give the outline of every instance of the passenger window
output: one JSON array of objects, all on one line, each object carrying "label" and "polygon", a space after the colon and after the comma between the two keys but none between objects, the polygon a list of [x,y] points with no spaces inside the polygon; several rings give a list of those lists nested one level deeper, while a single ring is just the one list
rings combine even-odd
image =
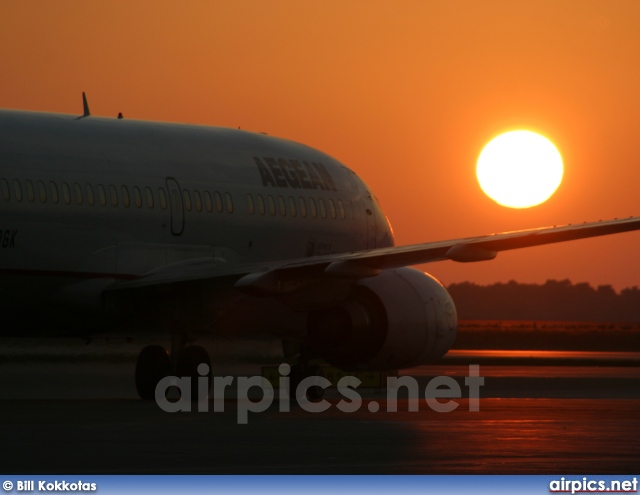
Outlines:
[{"label": "passenger window", "polygon": [[38,181],[38,186],[39,196],[42,203],[46,203],[47,199],[46,187],[43,181]]},{"label": "passenger window", "polygon": [[126,208],[130,206],[130,199],[129,192],[127,187],[123,185],[122,187],[121,185],[122,197],[123,204]]},{"label": "passenger window", "polygon": [[202,210],[202,202],[200,193],[197,189],[194,192],[194,203],[196,211],[201,212]]},{"label": "passenger window", "polygon": [[56,205],[59,201],[59,197],[57,185],[54,181],[50,181],[50,187],[52,199],[52,200]]},{"label": "passenger window", "polygon": [[307,217],[307,209],[305,200],[303,197],[299,197],[299,202],[300,212],[302,217]]},{"label": "passenger window", "polygon": [[98,192],[99,202],[101,206],[105,206],[106,204],[106,193],[103,185],[99,183],[98,188]]},{"label": "passenger window", "polygon": [[269,212],[271,216],[274,216],[276,212],[275,203],[273,196],[269,195],[268,198]]},{"label": "passenger window", "polygon": [[189,191],[185,189],[184,191],[183,189],[183,195],[184,207],[186,211],[190,211],[192,210],[192,206],[191,197]]},{"label": "passenger window", "polygon": [[8,181],[6,179],[2,179],[1,183],[2,185],[2,190],[3,198],[6,202],[10,200],[10,190]]},{"label": "passenger window", "polygon": [[252,195],[251,194],[247,194],[247,206],[248,212],[250,215],[254,215],[255,211],[255,207]]},{"label": "passenger window", "polygon": [[29,201],[30,202],[34,202],[35,198],[35,193],[33,185],[31,181],[27,179],[25,185],[26,183],[27,197]]},{"label": "passenger window", "polygon": [[311,215],[314,218],[318,217],[317,216],[317,206],[315,201],[314,198],[310,198],[309,202]]},{"label": "passenger window", "polygon": [[22,201],[22,191],[20,183],[18,180],[14,180],[14,188],[15,196],[17,201]]},{"label": "passenger window", "polygon": [[82,192],[81,187],[78,183],[74,183],[74,188],[76,200],[77,204],[81,205],[83,202]]},{"label": "passenger window", "polygon": [[66,204],[70,204],[71,202],[70,188],[66,182],[63,182],[62,185],[63,195],[63,199]]},{"label": "passenger window", "polygon": [[219,192],[216,191],[214,194],[215,197],[216,209],[217,212],[221,213],[223,210],[222,198]]},{"label": "passenger window", "polygon": [[225,193],[226,202],[227,212],[229,213],[233,213],[233,205],[232,198],[230,194],[231,193]]},{"label": "passenger window", "polygon": [[279,211],[281,216],[286,216],[286,204],[284,199],[282,196],[278,196]]},{"label": "passenger window", "polygon": [[150,187],[145,187],[146,200],[148,209],[153,209],[154,205],[153,193]]},{"label": "passenger window", "polygon": [[291,196],[289,196],[289,210],[292,217],[293,217],[297,216],[297,212],[295,199]]},{"label": "passenger window", "polygon": [[319,201],[320,210],[320,214],[322,218],[326,218],[327,216],[327,212],[326,205],[324,199],[320,198]]},{"label": "passenger window", "polygon": [[115,186],[110,184],[109,188],[111,199],[112,206],[117,207],[118,205],[118,199],[117,190]]},{"label": "passenger window", "polygon": [[158,188],[159,199],[160,201],[160,206],[163,210],[167,208],[167,198],[165,190],[162,188]]},{"label": "passenger window", "polygon": [[337,201],[338,206],[338,210],[340,218],[343,220],[346,218],[346,213],[345,208],[343,203],[339,198]]},{"label": "passenger window", "polygon": [[205,200],[205,205],[206,209],[208,212],[212,212],[213,209],[212,200],[209,190],[204,192]]},{"label": "passenger window", "polygon": [[259,194],[257,197],[258,206],[258,210],[260,215],[264,215],[265,213],[265,205],[263,196]]},{"label": "passenger window", "polygon": [[87,183],[86,186],[87,202],[88,200],[89,205],[94,205],[95,201],[93,189],[92,185]]},{"label": "passenger window", "polygon": [[332,219],[336,219],[336,207],[334,202],[333,199],[329,199],[328,201],[329,205],[329,209],[330,215]]},{"label": "passenger window", "polygon": [[137,208],[141,208],[142,204],[141,192],[138,186],[134,186],[133,188],[134,196],[134,203]]}]

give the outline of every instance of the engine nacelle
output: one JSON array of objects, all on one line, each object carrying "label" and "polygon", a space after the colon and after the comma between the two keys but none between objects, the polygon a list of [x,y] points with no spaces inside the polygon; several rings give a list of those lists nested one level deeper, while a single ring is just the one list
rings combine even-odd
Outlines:
[{"label": "engine nacelle", "polygon": [[357,281],[351,296],[333,308],[311,312],[308,319],[308,333],[311,346],[326,361],[345,370],[370,369],[390,370],[426,364],[443,356],[453,345],[457,329],[457,317],[453,300],[441,283],[429,275],[412,268],[399,268],[384,271],[378,276]]}]

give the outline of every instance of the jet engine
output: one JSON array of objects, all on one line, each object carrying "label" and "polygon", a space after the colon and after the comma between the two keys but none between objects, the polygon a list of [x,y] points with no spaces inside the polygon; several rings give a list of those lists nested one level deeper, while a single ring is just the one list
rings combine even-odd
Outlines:
[{"label": "jet engine", "polygon": [[415,366],[431,362],[445,355],[454,343],[457,326],[457,317],[453,300],[442,284],[433,277],[415,269],[406,267],[382,271],[378,276],[357,281],[350,296],[334,307],[311,312],[308,316],[308,333],[310,346],[326,361],[345,370],[373,369],[390,370]]}]

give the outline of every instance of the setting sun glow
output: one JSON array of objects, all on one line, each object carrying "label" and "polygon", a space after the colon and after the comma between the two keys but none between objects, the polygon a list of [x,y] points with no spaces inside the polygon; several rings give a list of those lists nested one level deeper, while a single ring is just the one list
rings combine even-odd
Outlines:
[{"label": "setting sun glow", "polygon": [[561,155],[551,141],[540,135],[529,131],[519,130],[502,134],[492,140],[484,147],[477,161],[476,173],[481,189],[492,199],[499,204],[511,208],[528,208],[545,202],[556,190],[562,181],[563,173],[563,164]]}]

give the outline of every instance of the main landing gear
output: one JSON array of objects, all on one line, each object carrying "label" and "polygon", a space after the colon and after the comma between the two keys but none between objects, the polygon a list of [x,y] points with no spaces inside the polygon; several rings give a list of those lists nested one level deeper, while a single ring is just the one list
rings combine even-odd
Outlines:
[{"label": "main landing gear", "polygon": [[[138,395],[145,400],[154,400],[157,385],[164,377],[175,376],[179,378],[190,378],[191,401],[199,400],[199,378],[206,377],[209,386],[212,377],[210,357],[204,347],[193,345],[187,345],[187,334],[175,332],[172,339],[171,354],[163,347],[159,345],[151,345],[144,348],[140,353],[137,360],[135,374],[135,382]],[[291,367],[290,378],[290,397],[292,402],[297,402],[296,393],[299,385],[305,378],[323,375],[320,366],[311,363],[308,353],[302,352],[297,363]],[[305,390],[306,398],[312,402],[317,402],[323,399],[324,390],[321,386],[305,383]],[[206,364],[206,368],[200,368],[201,364]]]},{"label": "main landing gear", "polygon": [[[135,378],[136,387],[139,397],[145,400],[154,400],[156,387],[159,381],[168,376],[187,377],[191,379],[191,401],[198,401],[198,378],[206,376],[210,385],[212,376],[210,359],[208,353],[203,347],[194,345],[186,346],[187,339],[185,333],[174,334],[172,341],[172,351],[170,356],[165,348],[159,345],[151,345],[144,348],[139,354],[136,365]],[[202,374],[203,369],[197,370],[201,364],[207,364],[208,374]]]},{"label": "main landing gear", "polygon": [[171,374],[171,361],[165,348],[158,345],[152,345],[144,348],[140,353],[137,360],[135,374],[135,381],[138,394],[143,400],[153,400],[155,397],[155,391],[157,383],[163,378]]}]

